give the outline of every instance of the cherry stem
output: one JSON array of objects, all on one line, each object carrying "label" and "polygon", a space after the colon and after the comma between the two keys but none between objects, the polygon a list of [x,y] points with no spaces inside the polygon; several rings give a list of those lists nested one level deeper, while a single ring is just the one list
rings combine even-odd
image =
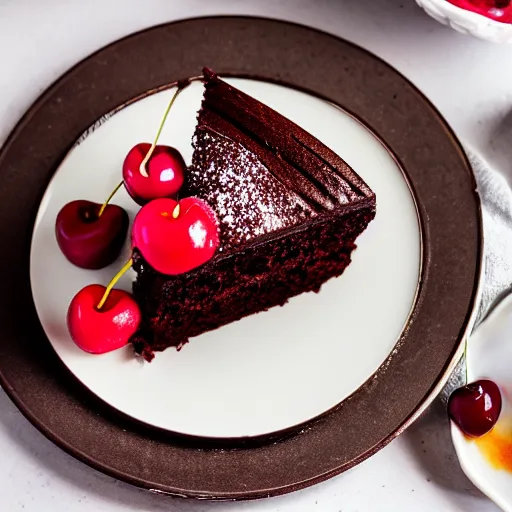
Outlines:
[{"label": "cherry stem", "polygon": [[468,339],[467,336],[465,340],[464,353],[465,368],[466,384],[469,382],[468,373],[468,360],[467,355],[468,343]]},{"label": "cherry stem", "polygon": [[123,184],[122,180],[114,189],[106,200],[102,205],[98,213],[98,217],[101,217],[105,209],[118,190],[120,189]]},{"label": "cherry stem", "polygon": [[174,102],[183,89],[189,84],[187,83],[186,85],[182,84],[178,84],[178,87],[168,105],[165,112],[157,132],[155,139],[140,165],[139,171],[141,175],[147,178],[149,176],[146,169],[146,166],[152,155],[155,149],[169,113],[172,107]]},{"label": "cherry stem", "polygon": [[115,285],[123,275],[127,271],[131,268],[133,261],[131,257],[125,264],[112,279],[106,288],[106,289],[102,298],[98,304],[97,308],[99,311],[103,307],[107,300],[110,293]]}]

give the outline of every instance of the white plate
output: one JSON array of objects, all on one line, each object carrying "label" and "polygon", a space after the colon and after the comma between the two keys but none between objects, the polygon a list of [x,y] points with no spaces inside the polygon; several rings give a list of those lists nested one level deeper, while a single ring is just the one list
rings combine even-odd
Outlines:
[{"label": "white plate", "polygon": [[[121,165],[128,150],[138,142],[151,141],[173,90],[156,93],[136,102],[95,124],[69,153],[54,176],[41,203],[34,230],[31,253],[31,277],[33,297],[42,325],[53,347],[71,372],[88,388],[113,407],[145,423],[184,434],[224,438],[268,434],[306,422],[340,403],[360,387],[391,353],[410,313],[416,294],[421,262],[420,233],[415,203],[400,168],[384,146],[368,129],[338,108],[318,98],[285,87],[246,79],[229,79],[231,83],[259,99],[301,125],[343,157],[377,194],[377,217],[360,238],[350,266],[341,277],[327,282],[319,294],[304,294],[291,300],[286,306],[261,313],[192,339],[178,354],[173,348],[158,354],[150,365],[136,361],[130,348],[97,357],[83,352],[72,343],[64,322],[69,301],[80,288],[90,283],[107,283],[129,256],[128,243],[118,261],[102,271],[85,271],[72,266],[59,251],[53,228],[57,213],[66,202],[80,198],[102,202],[121,178]],[[187,162],[191,162],[191,139],[202,94],[202,84],[195,82],[179,96],[159,141],[178,147]],[[127,209],[132,219],[138,208],[122,189],[113,201]],[[128,273],[119,286],[130,290],[133,273]]]},{"label": "white plate", "polygon": [[506,512],[512,512],[512,472],[495,467],[484,454],[482,441],[486,438],[485,442],[494,442],[495,437],[487,437],[497,434],[508,442],[510,453],[508,454],[511,469],[512,467],[512,316],[512,295],[508,295],[476,330],[468,341],[467,359],[468,377],[468,383],[483,378],[491,379],[499,385],[503,395],[503,409],[494,431],[480,440],[469,440],[464,436],[456,425],[452,422],[452,437],[456,451],[463,469],[473,483],[492,499]]}]

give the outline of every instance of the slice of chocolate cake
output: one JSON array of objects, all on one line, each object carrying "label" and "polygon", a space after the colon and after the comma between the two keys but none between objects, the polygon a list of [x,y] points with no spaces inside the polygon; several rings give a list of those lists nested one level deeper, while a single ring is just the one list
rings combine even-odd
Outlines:
[{"label": "slice of chocolate cake", "polygon": [[208,203],[218,217],[220,245],[214,257],[205,264],[189,272],[175,276],[163,275],[152,269],[136,251],[133,265],[138,275],[133,288],[135,296],[141,306],[144,319],[142,327],[132,341],[136,350],[150,360],[155,352],[173,346],[181,347],[189,338],[252,314],[287,302],[289,298],[307,291],[318,291],[325,281],[341,274],[350,262],[356,239],[375,216],[376,196],[357,174],[337,155],[314,137],[269,107],[224,82],[209,70],[204,70],[205,92],[193,141],[194,153],[183,196],[196,196]]}]

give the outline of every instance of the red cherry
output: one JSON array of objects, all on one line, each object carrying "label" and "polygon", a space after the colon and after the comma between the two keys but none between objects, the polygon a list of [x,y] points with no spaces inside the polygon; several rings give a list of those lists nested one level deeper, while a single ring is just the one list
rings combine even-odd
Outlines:
[{"label": "red cherry", "polygon": [[512,2],[512,0],[447,0],[452,4],[463,9],[471,11],[499,22],[508,23],[512,23],[512,13],[510,9],[508,9]]},{"label": "red cherry", "polygon": [[99,217],[101,206],[97,203],[85,200],[75,200],[65,205],[60,211],[56,220],[55,231],[58,244],[61,250],[68,260],[79,267],[89,269],[100,269],[110,264],[118,257],[123,245],[129,225],[129,217],[125,210],[119,206],[107,204]]},{"label": "red cherry", "polygon": [[484,7],[484,6],[500,8],[504,8],[509,6],[511,2],[511,0],[472,0],[477,6],[481,6]]},{"label": "red cherry", "polygon": [[504,8],[509,6],[512,0],[455,0],[459,3],[468,3],[473,5],[479,8]]},{"label": "red cherry", "polygon": [[120,348],[128,344],[130,338],[137,330],[141,320],[141,315],[139,307],[131,295],[127,292],[115,289],[111,290],[104,305],[98,310],[98,306],[106,290],[104,286],[94,284],[85,287],[76,294],[69,305],[67,317],[68,328],[72,338],[78,347],[87,352],[95,354],[103,354]]},{"label": "red cherry", "polygon": [[483,8],[504,8],[509,6],[511,2],[511,0],[469,0],[472,4],[478,7]]},{"label": "red cherry", "polygon": [[152,201],[141,208],[134,221],[132,231],[132,247],[138,249],[148,264],[158,272],[169,275],[177,275],[191,270],[205,263],[211,259],[219,245],[218,225],[215,214],[205,202],[197,198],[189,197],[178,202],[172,199],[159,199]]},{"label": "red cherry", "polygon": [[174,148],[157,144],[165,122],[174,102],[181,92],[189,85],[190,81],[186,80],[177,83],[177,88],[166,109],[156,134],[153,144],[141,143],[132,148],[125,159],[123,166],[123,178],[127,191],[136,202],[141,206],[154,199],[172,197],[176,196],[184,182],[185,170],[185,163],[179,151]]},{"label": "red cherry", "polygon": [[455,390],[450,397],[448,404],[448,412],[450,417],[459,427],[465,434],[471,437],[478,437],[482,436],[491,430],[498,420],[501,412],[502,404],[502,399],[499,387],[492,381],[486,379],[477,381]]},{"label": "red cherry", "polygon": [[145,166],[146,176],[141,173],[141,165],[152,145],[148,143],[139,143],[130,150],[123,164],[123,178],[126,189],[130,195],[138,204],[143,205],[152,199],[168,197],[175,197],[182,186],[184,181],[186,165],[182,156],[178,150],[169,146],[157,145]]}]

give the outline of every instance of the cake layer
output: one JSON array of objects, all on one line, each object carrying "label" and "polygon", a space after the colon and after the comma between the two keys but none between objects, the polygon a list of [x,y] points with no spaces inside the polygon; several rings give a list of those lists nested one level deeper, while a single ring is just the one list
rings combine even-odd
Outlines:
[{"label": "cake layer", "polygon": [[142,309],[144,323],[132,341],[136,350],[150,360],[155,352],[171,346],[181,347],[190,338],[257,312],[286,303],[288,299],[304,292],[317,291],[325,281],[342,273],[349,263],[356,239],[375,216],[375,195],[357,174],[336,154],[301,128],[267,106],[219,79],[211,71],[205,70],[205,92],[193,141],[193,159],[181,197],[195,196],[203,200],[214,210],[219,222],[220,246],[213,258],[200,267],[177,276],[166,276],[155,271],[135,252],[134,267],[138,275],[133,287],[135,297]]},{"label": "cake layer", "polygon": [[135,256],[134,267],[138,274],[134,287],[134,294],[142,309],[144,321],[142,328],[132,341],[136,350],[149,360],[153,357],[154,351],[160,351],[170,346],[181,346],[190,338],[257,312],[286,303],[288,299],[303,292],[318,291],[325,281],[341,274],[350,262],[351,253],[355,247],[355,240],[376,214],[372,208],[368,207],[352,213],[312,223],[290,235],[265,242],[224,258],[216,258],[196,270],[179,276],[169,277],[161,275],[148,266],[140,255]]}]

